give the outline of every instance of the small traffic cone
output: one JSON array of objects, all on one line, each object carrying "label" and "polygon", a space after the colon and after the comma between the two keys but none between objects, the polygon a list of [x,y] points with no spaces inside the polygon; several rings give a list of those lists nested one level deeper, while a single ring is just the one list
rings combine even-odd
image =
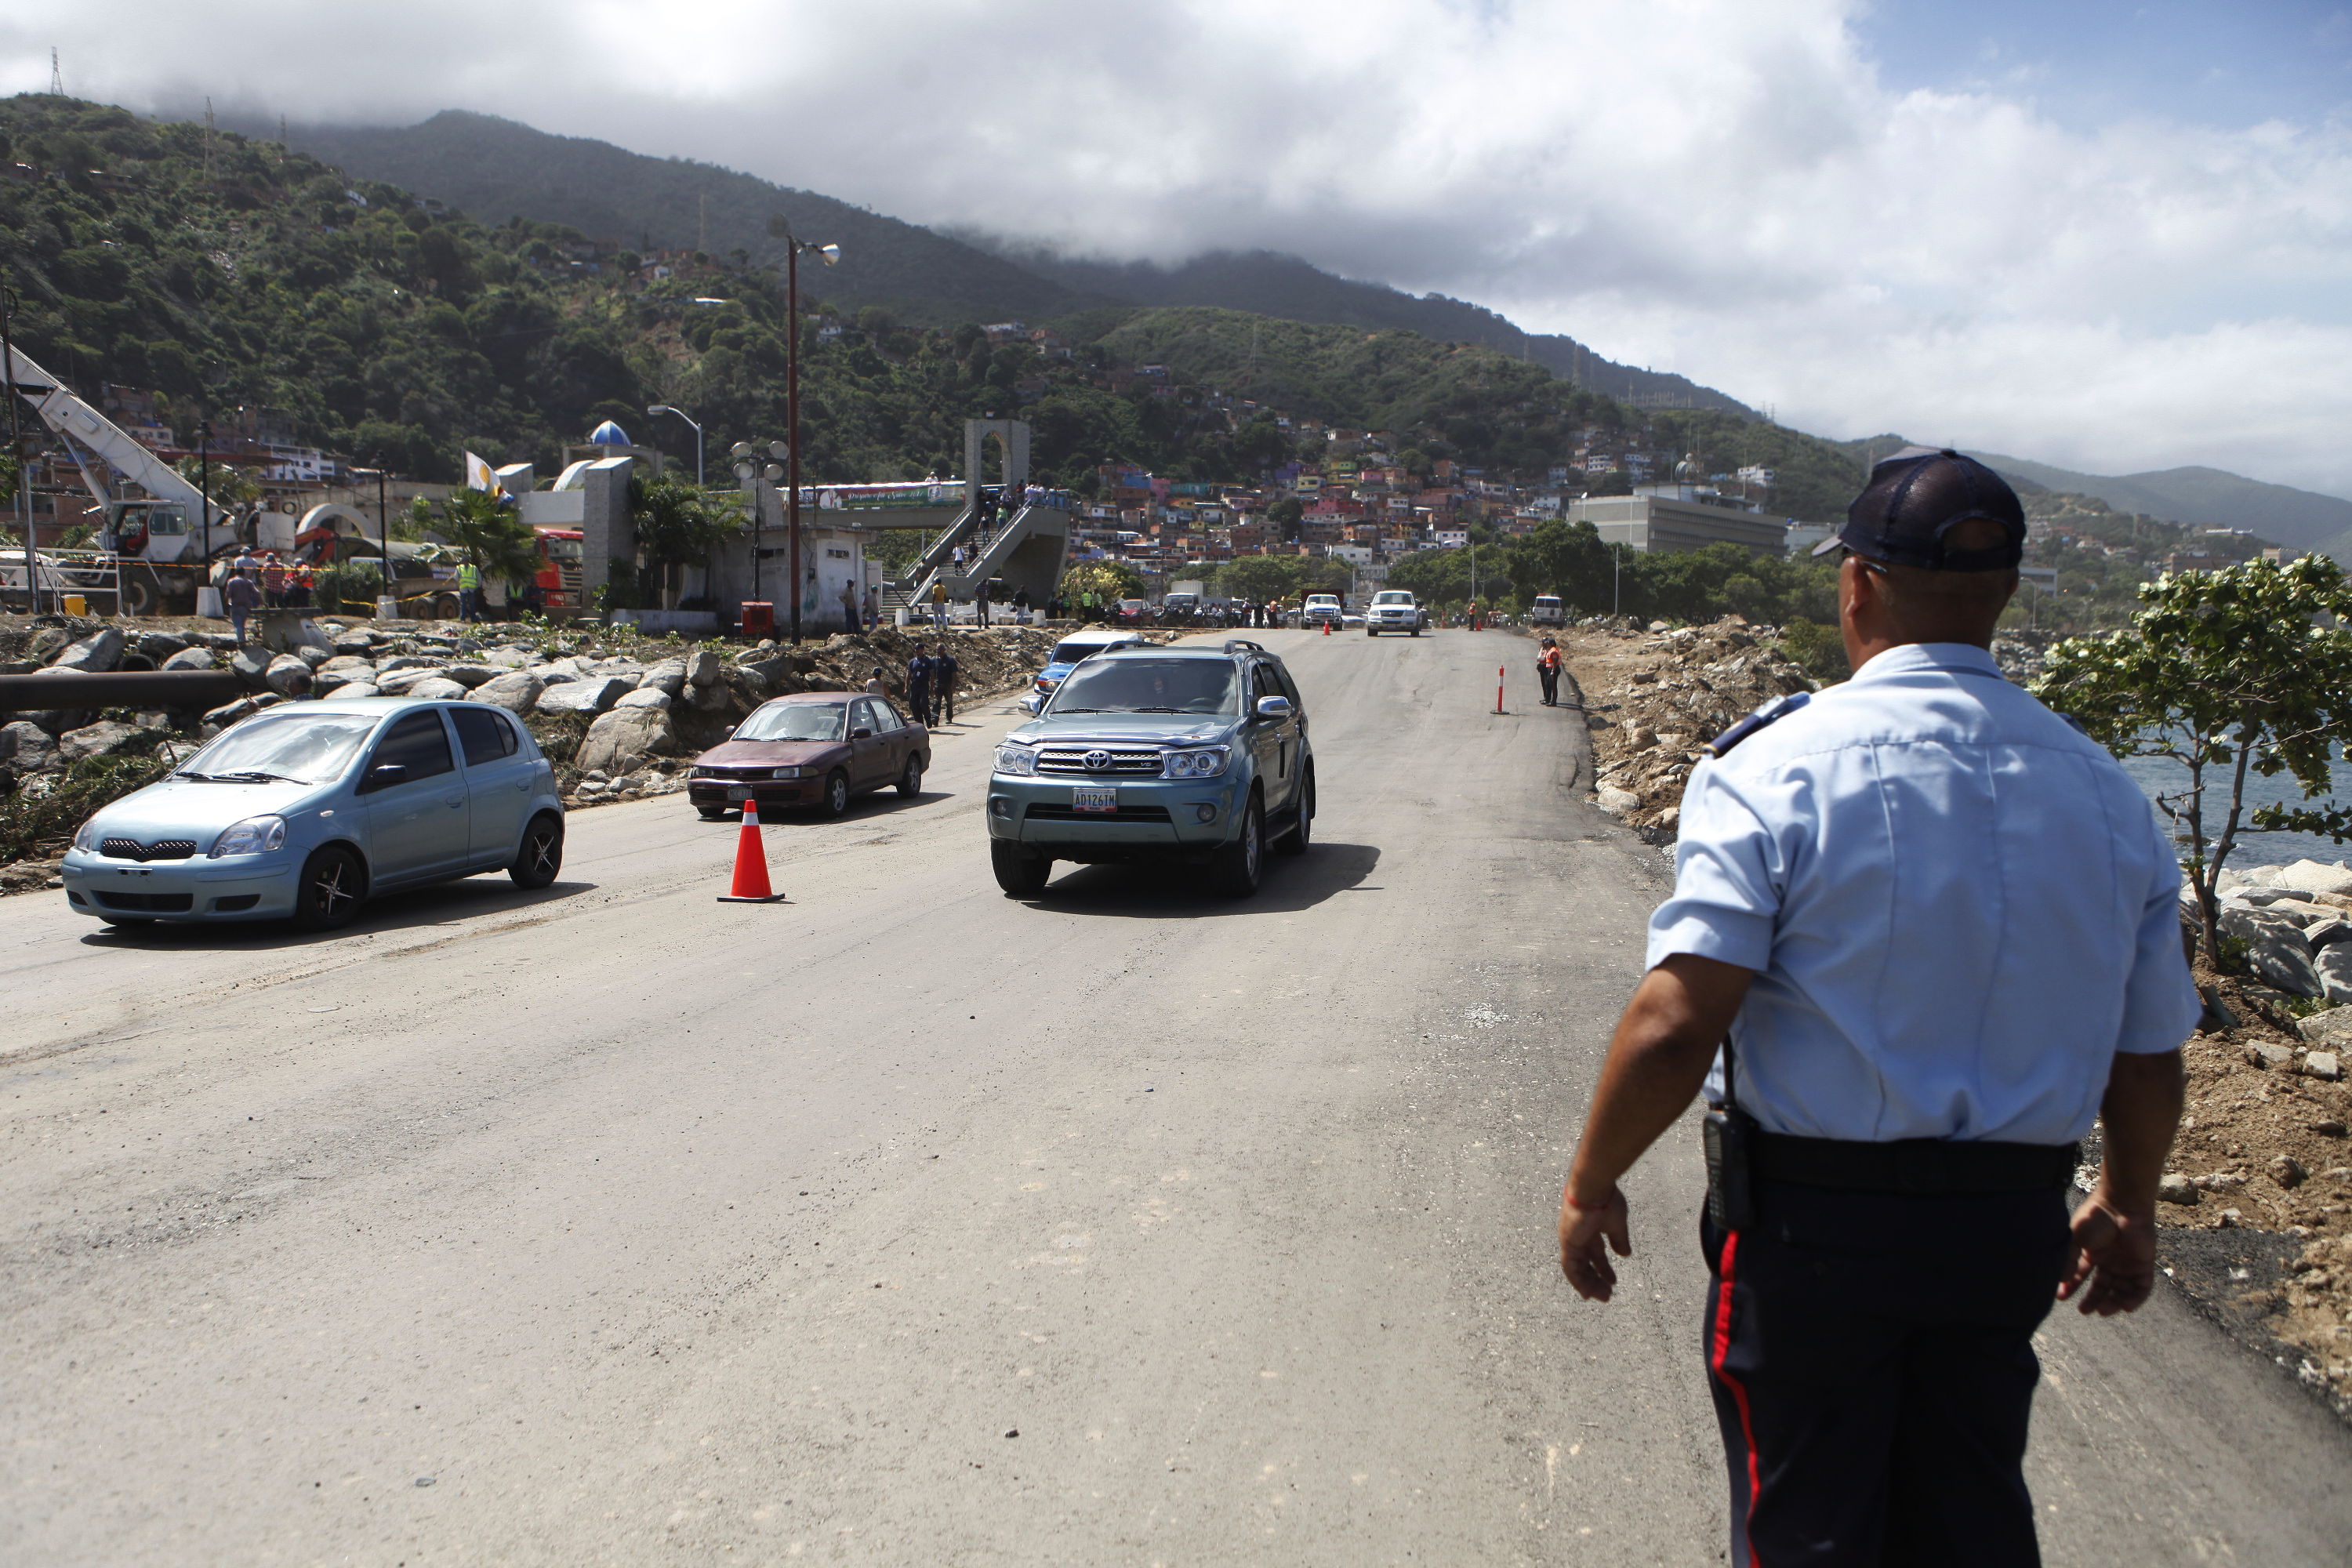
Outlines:
[{"label": "small traffic cone", "polygon": [[756,801],[745,800],[730,893],[718,896],[718,902],[771,903],[787,901],[782,895],[772,892],[761,837]]},{"label": "small traffic cone", "polygon": [[1327,618],[1322,624],[1322,635],[1328,637],[1331,635],[1331,626]]}]

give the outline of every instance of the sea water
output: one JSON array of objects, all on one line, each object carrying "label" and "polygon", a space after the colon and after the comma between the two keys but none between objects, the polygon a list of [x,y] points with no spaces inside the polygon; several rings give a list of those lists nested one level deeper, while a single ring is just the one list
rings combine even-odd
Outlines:
[{"label": "sea water", "polygon": [[[2352,843],[2339,843],[2321,836],[2284,832],[2261,833],[2241,830],[2223,868],[2242,871],[2258,865],[2281,866],[2304,858],[2323,862],[2352,861]],[[2298,784],[2288,773],[2268,778],[2249,774],[2243,819],[2250,819],[2258,806],[2267,804],[2306,805],[2315,808],[2352,805],[2352,764],[2339,757],[2330,764],[2334,787],[2326,795],[2305,801]],[[2122,758],[2123,766],[2153,801],[2158,793],[2173,793],[2187,787],[2187,768],[2166,757]],[[2206,828],[2209,838],[2218,832],[2226,811],[2229,773],[2219,769],[2208,772]]]}]

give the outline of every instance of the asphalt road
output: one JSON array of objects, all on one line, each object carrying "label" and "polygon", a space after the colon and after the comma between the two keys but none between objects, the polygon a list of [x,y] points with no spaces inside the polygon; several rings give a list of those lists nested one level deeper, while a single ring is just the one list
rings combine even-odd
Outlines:
[{"label": "asphalt road", "polygon": [[[59,894],[0,900],[1,1561],[14,1564],[768,1562],[1291,1563],[1720,1561],[1724,1482],[1700,1365],[1696,1135],[1673,1137],[1632,1180],[1638,1252],[1612,1306],[1576,1302],[1558,1277],[1550,1232],[1558,1184],[1608,1029],[1635,975],[1662,862],[1582,802],[1589,755],[1577,715],[1534,706],[1525,643],[1489,633],[1373,640],[1272,633],[1307,696],[1321,770],[1318,845],[1239,905],[1139,869],[1066,869],[1041,901],[1008,901],[990,880],[979,813],[988,741],[1018,715],[992,706],[940,742],[929,795],[767,833],[782,907],[718,905],[734,836],[669,799],[579,814],[563,881],[534,897],[493,878],[389,900],[333,940],[204,931],[121,937],[66,912]],[[2341,1563],[2352,1546],[2352,1443],[2318,1408],[2166,1297],[2133,1321],[2052,1320],[2032,1469],[2054,1563]],[[1507,659],[1510,712],[1488,711]]]}]

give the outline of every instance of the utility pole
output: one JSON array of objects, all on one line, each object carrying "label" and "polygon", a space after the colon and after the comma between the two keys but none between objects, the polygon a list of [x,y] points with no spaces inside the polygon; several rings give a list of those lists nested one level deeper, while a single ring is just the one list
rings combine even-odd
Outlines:
[{"label": "utility pole", "polygon": [[787,249],[787,418],[788,469],[787,516],[789,539],[788,560],[791,577],[789,613],[792,642],[796,645],[802,640],[802,531],[800,519],[803,438],[799,412],[798,374],[801,343],[797,284],[797,261],[803,249],[817,254],[828,267],[839,262],[840,247],[801,241],[786,226],[779,225]]}]

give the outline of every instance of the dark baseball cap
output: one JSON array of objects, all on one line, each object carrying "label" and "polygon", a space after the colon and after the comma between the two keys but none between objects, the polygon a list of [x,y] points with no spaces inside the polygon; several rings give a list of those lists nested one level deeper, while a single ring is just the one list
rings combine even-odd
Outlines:
[{"label": "dark baseball cap", "polygon": [[[1874,464],[1868,484],[1848,509],[1846,524],[1811,552],[1818,556],[1840,546],[1876,561],[1930,570],[1969,572],[2013,569],[2021,563],[2027,529],[2021,505],[2012,488],[1992,468],[1955,450],[1909,447]],[[1977,518],[1999,524],[2008,537],[2002,545],[1975,550],[1946,549],[1943,538],[1955,524]]]}]

